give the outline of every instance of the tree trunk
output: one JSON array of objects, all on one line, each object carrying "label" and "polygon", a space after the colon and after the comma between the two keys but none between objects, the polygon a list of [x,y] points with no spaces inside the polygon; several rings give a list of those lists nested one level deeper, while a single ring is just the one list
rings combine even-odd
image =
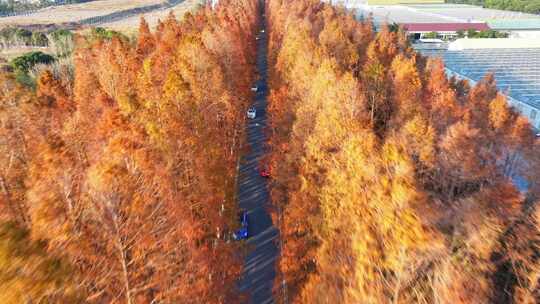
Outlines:
[{"label": "tree trunk", "polygon": [[120,257],[120,262],[122,266],[122,273],[124,284],[125,291],[126,295],[126,304],[132,304],[131,286],[129,278],[129,275],[127,263],[127,254],[121,238],[120,233],[118,226],[118,222],[116,214],[112,214],[112,216],[115,228],[116,244],[117,249]]},{"label": "tree trunk", "polygon": [[7,207],[12,214],[12,218],[18,222],[25,225],[29,223],[26,216],[25,211],[18,203],[13,200],[12,195],[7,182],[2,174],[0,174],[0,188],[4,194],[6,198],[6,203]]}]

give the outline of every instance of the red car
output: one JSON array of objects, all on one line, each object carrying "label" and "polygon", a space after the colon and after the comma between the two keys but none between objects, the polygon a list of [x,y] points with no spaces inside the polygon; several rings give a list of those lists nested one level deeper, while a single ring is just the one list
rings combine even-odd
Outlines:
[{"label": "red car", "polygon": [[271,177],[270,176],[270,171],[266,168],[262,168],[261,170],[260,168],[259,174],[260,172],[260,176],[267,178]]}]

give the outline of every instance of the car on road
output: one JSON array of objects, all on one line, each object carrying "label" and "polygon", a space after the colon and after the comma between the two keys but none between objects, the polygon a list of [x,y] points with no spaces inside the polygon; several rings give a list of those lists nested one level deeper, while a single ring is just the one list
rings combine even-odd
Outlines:
[{"label": "car on road", "polygon": [[260,169],[259,173],[261,177],[270,178],[270,170],[266,167],[264,167]]},{"label": "car on road", "polygon": [[239,240],[247,239],[249,237],[248,216],[247,211],[243,210],[244,211],[241,211],[239,215],[239,219],[241,227],[233,233],[233,239],[238,241]]},{"label": "car on road", "polygon": [[259,32],[264,33],[266,31],[263,29]]},{"label": "car on road", "polygon": [[256,117],[256,109],[252,107],[248,109],[247,113],[247,117],[250,119],[255,119]]},{"label": "car on road", "polygon": [[258,86],[253,86],[251,89],[251,91],[256,92],[258,92],[259,89]]}]

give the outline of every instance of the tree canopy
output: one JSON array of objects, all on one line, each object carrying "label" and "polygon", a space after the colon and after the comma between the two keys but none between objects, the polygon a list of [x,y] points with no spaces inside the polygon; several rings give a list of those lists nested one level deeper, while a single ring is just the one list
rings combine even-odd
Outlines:
[{"label": "tree canopy", "polygon": [[[272,200],[282,212],[280,229],[284,244],[279,265],[280,276],[276,281],[276,288],[287,288],[283,293],[294,303],[488,303],[506,294],[515,299],[534,298],[535,277],[538,260],[526,255],[527,250],[540,253],[529,241],[536,240],[538,226],[526,210],[538,196],[533,189],[526,195],[518,191],[511,179],[517,175],[525,177],[538,162],[538,143],[527,120],[509,107],[504,96],[497,92],[493,76],[489,75],[474,87],[455,79],[447,79],[442,61],[423,57],[411,48],[403,32],[384,28],[378,33],[373,32],[370,19],[359,23],[349,12],[318,1],[271,0],[267,2],[270,28],[270,140],[271,154],[269,158],[274,178],[271,187]],[[520,238],[527,249],[510,248],[507,237]],[[514,227],[522,222],[535,233],[518,235]],[[508,266],[518,258],[525,266],[517,272]],[[539,184],[537,171],[529,177],[531,185]],[[494,261],[493,256],[506,257]],[[515,282],[529,282],[523,286]]]},{"label": "tree canopy", "polygon": [[[0,253],[18,255],[16,264],[0,266],[0,286],[22,286],[10,292],[11,303],[36,302],[72,303],[67,296],[85,303],[226,303],[237,302],[236,280],[240,273],[242,260],[236,243],[227,242],[224,236],[236,226],[235,178],[236,162],[245,139],[241,127],[251,94],[249,88],[254,79],[255,35],[258,23],[258,2],[251,0],[227,0],[214,9],[204,7],[180,21],[171,13],[152,33],[142,18],[138,38],[134,41],[104,29],[95,29],[89,36],[77,36],[74,55],[74,80],[69,82],[46,69],[38,78],[35,91],[20,85],[9,72],[0,74],[0,221],[11,223],[16,235],[0,232]],[[29,276],[12,276],[12,272],[36,273],[35,286]],[[32,61],[17,63],[17,68],[26,69]],[[60,32],[52,35],[59,39],[69,34]],[[56,268],[49,273],[44,270],[48,267]]]},{"label": "tree canopy", "polygon": [[[282,242],[275,289],[291,303],[534,303],[538,298],[540,255],[540,182],[540,144],[527,120],[507,104],[506,97],[497,91],[494,75],[487,75],[475,85],[447,76],[442,60],[425,58],[413,50],[400,28],[385,28],[375,33],[370,19],[359,21],[344,9],[316,0],[222,0],[215,8],[205,7],[179,21],[172,13],[152,31],[143,18],[135,40],[101,28],[86,36],[58,33],[59,38],[75,39],[73,80],[46,69],[37,78],[35,90],[20,84],[13,73],[0,72],[0,286],[0,297],[8,303],[235,303],[241,300],[236,288],[242,265],[241,247],[223,237],[238,226],[235,177],[237,161],[245,143],[244,114],[254,96],[250,89],[255,80],[256,39],[262,2],[266,7],[269,37],[269,155],[263,160],[271,172],[270,190]],[[528,181],[528,192],[521,192],[513,182],[516,177]],[[17,65],[22,69],[33,63],[32,58]]]}]

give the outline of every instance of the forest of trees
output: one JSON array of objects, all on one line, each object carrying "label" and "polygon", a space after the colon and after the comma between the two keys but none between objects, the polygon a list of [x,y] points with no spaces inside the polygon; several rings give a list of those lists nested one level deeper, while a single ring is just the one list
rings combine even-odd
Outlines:
[{"label": "forest of trees", "polygon": [[238,295],[234,288],[243,263],[236,243],[226,242],[223,236],[236,226],[235,178],[236,161],[244,141],[243,127],[244,113],[252,94],[249,89],[255,78],[255,34],[258,28],[258,0],[222,0],[216,9],[204,8],[178,21],[172,13],[151,32],[145,20],[141,19],[138,40],[133,42],[120,36],[94,35],[75,37],[76,47],[73,56],[75,72],[73,80],[59,77],[50,71],[43,71],[34,90],[22,85],[8,72],[0,73],[0,287],[0,300],[6,303],[235,303]]},{"label": "forest of trees", "polygon": [[497,9],[513,11],[517,11],[536,14],[540,14],[540,0],[447,0],[448,3],[452,3],[469,4],[483,6],[483,7]]},{"label": "forest of trees", "polygon": [[[369,20],[361,24],[346,12],[316,0],[268,0],[267,5],[270,39],[270,92],[269,106],[272,183],[271,194],[273,202],[283,213],[280,227],[283,244],[276,287],[281,301],[292,303],[537,303],[540,299],[540,210],[536,203],[539,197],[539,145],[526,118],[509,108],[504,96],[497,92],[494,78],[488,75],[474,87],[458,79],[448,79],[441,60],[422,57],[411,48],[404,34],[386,28],[375,34]],[[517,175],[529,180],[529,192],[520,192],[512,181]]]},{"label": "forest of trees", "polygon": [[[17,81],[28,86],[35,88],[39,78],[43,71],[47,70],[53,73],[55,78],[63,79],[63,81],[72,83],[74,78],[74,68],[73,53],[75,46],[75,36],[73,32],[63,29],[53,31],[46,34],[38,31],[33,32],[22,29],[7,27],[0,31],[0,45],[5,48],[18,47],[46,47],[47,54],[40,51],[31,51],[11,59],[7,65],[1,68],[8,70],[12,70]],[[110,40],[115,37],[121,40],[129,40],[128,36],[116,31],[99,27],[91,29],[86,35],[87,39],[94,40]],[[34,40],[32,37],[41,37],[44,39]]]},{"label": "forest of trees", "polygon": [[[23,85],[14,71],[0,71],[0,298],[2,303],[239,303],[242,296],[236,288],[244,257],[243,243],[227,241],[226,235],[238,227],[235,177],[237,161],[245,146],[244,114],[254,96],[250,88],[257,78],[255,64],[260,5],[265,3],[269,39],[268,157],[261,161],[271,170],[270,191],[282,243],[275,285],[277,302],[314,304],[445,303],[540,303],[540,154],[540,144],[526,118],[519,115],[497,90],[493,75],[488,75],[476,85],[446,76],[442,60],[425,58],[413,50],[400,28],[375,32],[371,20],[357,21],[352,14],[317,0],[221,0],[216,8],[204,7],[178,21],[172,13],[152,31],[142,18],[136,41],[102,28],[85,35],[69,35],[75,49],[59,56],[73,60],[73,75],[42,69],[33,86]],[[17,70],[26,69],[40,54],[16,62]],[[529,189],[517,189],[515,178],[527,180]]]}]

